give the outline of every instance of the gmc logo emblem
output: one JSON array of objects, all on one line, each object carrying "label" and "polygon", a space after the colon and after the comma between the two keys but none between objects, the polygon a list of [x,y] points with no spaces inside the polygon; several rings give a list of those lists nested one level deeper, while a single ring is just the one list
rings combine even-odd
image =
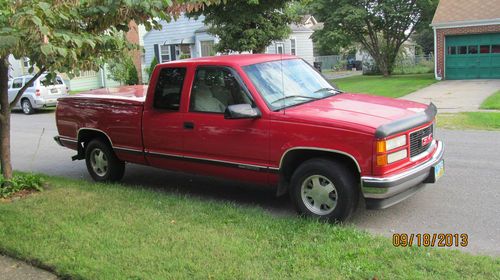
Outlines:
[{"label": "gmc logo emblem", "polygon": [[423,146],[427,146],[425,145],[430,144],[433,138],[432,132],[431,134],[428,134],[430,135],[424,137],[421,139],[422,145]]}]

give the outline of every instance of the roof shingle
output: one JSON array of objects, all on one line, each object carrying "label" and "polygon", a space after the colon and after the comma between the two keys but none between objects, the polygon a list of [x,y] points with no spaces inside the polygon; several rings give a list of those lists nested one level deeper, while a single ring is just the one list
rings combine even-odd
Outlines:
[{"label": "roof shingle", "polygon": [[479,21],[493,19],[500,19],[500,0],[440,0],[431,25],[456,22]]}]

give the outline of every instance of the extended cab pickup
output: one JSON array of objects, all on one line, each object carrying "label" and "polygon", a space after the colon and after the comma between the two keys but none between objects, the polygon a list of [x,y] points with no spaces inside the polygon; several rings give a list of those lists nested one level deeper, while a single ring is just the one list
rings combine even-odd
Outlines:
[{"label": "extended cab pickup", "polygon": [[444,172],[444,143],[433,138],[436,106],[361,94],[344,93],[332,86],[306,62],[293,56],[271,55],[233,55],[175,61],[158,65],[153,72],[149,87],[137,86],[98,90],[59,99],[56,116],[59,135],[54,138],[62,146],[76,150],[73,160],[85,158],[89,174],[97,181],[115,181],[121,179],[127,162],[204,175],[221,177],[276,187],[278,196],[288,192],[299,213],[334,221],[343,221],[355,210],[359,197],[363,197],[367,208],[385,208],[407,198],[427,183],[434,183]]}]

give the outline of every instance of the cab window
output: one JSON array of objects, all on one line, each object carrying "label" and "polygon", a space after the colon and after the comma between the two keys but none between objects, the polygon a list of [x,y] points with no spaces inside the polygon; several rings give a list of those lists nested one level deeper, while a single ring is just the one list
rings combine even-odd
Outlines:
[{"label": "cab window", "polygon": [[190,105],[190,111],[195,112],[224,113],[227,106],[237,104],[251,104],[253,103],[244,87],[242,87],[236,76],[230,69],[223,67],[206,66],[204,67],[199,67],[196,72],[191,92]]},{"label": "cab window", "polygon": [[180,103],[182,90],[185,76],[186,72],[186,68],[163,68],[160,72],[157,82],[154,94],[154,108],[159,109],[170,110],[175,111],[179,111],[180,107]]}]

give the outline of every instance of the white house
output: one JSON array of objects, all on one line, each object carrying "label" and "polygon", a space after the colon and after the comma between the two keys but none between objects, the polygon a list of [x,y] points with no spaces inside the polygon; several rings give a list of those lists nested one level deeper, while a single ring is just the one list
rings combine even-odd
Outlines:
[{"label": "white house", "polygon": [[[146,33],[143,38],[144,55],[143,64],[148,68],[155,56],[159,63],[186,58],[200,57],[207,56],[218,55],[215,51],[214,46],[218,41],[217,37],[207,33],[207,27],[204,23],[204,16],[195,19],[182,16],[175,21],[169,22],[161,22],[162,26],[162,30],[152,30]],[[313,16],[303,17],[302,24],[298,25],[291,25],[292,32],[287,40],[278,41],[274,42],[266,48],[266,53],[274,53],[293,54],[303,58],[303,59],[312,64],[314,60],[313,53],[313,43],[311,37],[314,31],[311,27],[317,23]]]}]

